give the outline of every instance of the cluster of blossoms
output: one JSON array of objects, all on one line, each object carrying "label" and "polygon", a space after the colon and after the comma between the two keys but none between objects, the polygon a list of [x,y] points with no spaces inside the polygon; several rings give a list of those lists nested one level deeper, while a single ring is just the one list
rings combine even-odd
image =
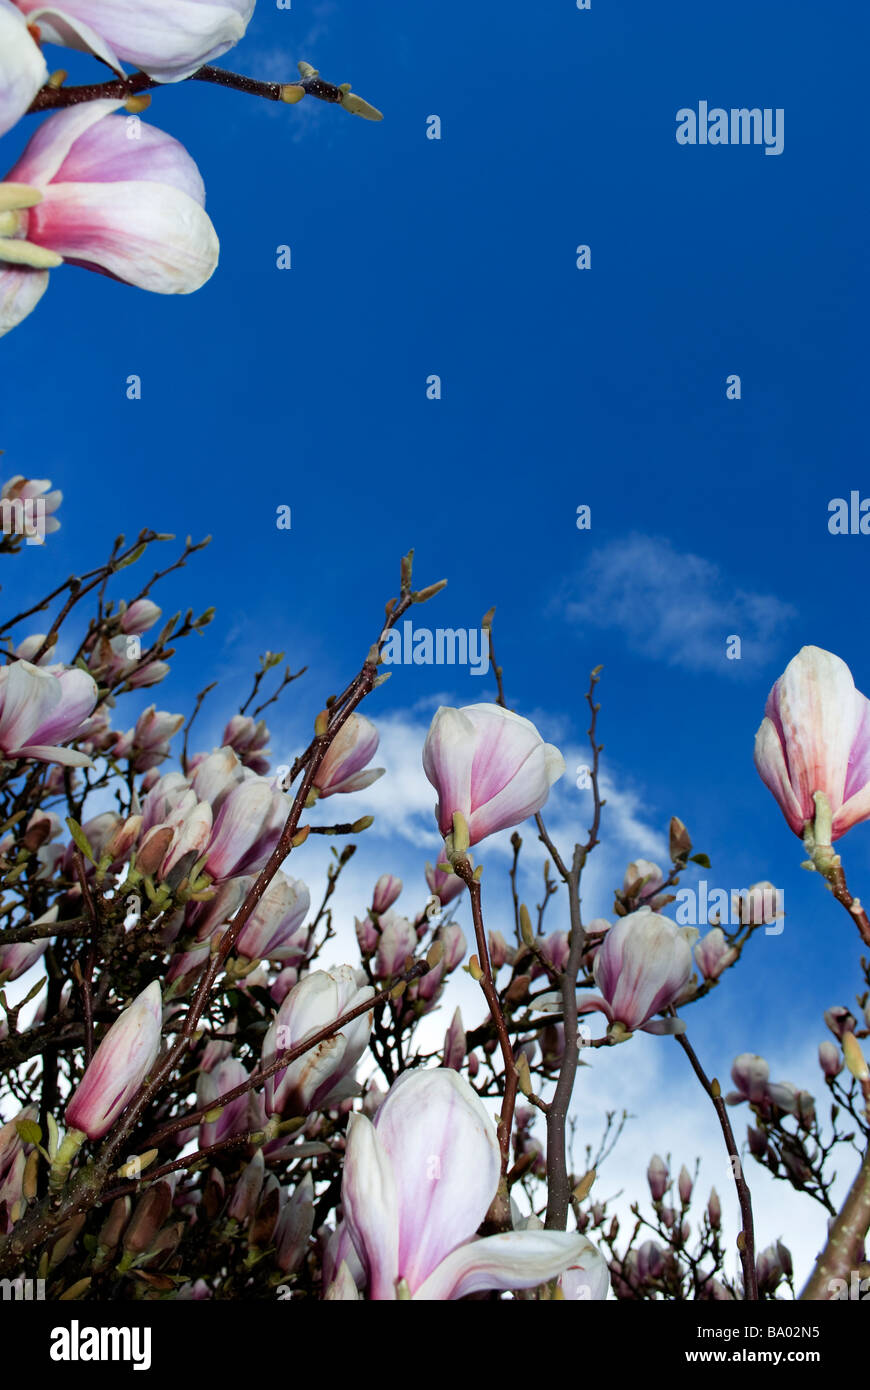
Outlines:
[{"label": "cluster of blossoms", "polygon": [[[676,1035],[704,1076],[688,1040],[686,1015],[737,963],[752,934],[775,917],[769,882],[753,885],[728,926],[712,915],[703,934],[666,914],[693,855],[687,827],[671,819],[669,870],[641,857],[630,862],[614,895],[614,916],[580,923],[578,872],[596,837],[567,866],[540,818],[566,762],[531,722],[495,702],[436,710],[420,753],[434,795],[434,852],[413,890],[387,869],[356,902],[354,959],[333,962],[323,952],[354,939],[332,896],[356,847],[336,851],[322,895],[295,873],[311,834],[362,835],[373,817],[333,826],[319,821],[343,795],[363,796],[380,777],[378,727],[356,707],[378,680],[376,647],[357,679],[316,717],[311,745],[277,777],[269,760],[274,737],[250,700],[226,720],[215,747],[188,754],[184,715],[150,704],[116,728],[117,704],[167,681],[174,642],[208,625],[213,613],[165,623],[148,585],[129,602],[102,601],[70,662],[58,662],[59,628],[10,640],[0,675],[0,863],[5,926],[0,931],[0,1076],[0,1260],[47,1270],[55,1295],[93,1283],[97,1296],[195,1298],[267,1297],[288,1280],[294,1296],[341,1300],[454,1300],[480,1295],[587,1300],[775,1298],[794,1287],[791,1256],[781,1239],[756,1252],[751,1225],[744,1225],[740,1274],[731,1269],[717,1190],[693,1211],[696,1176],[654,1155],[647,1176],[653,1210],[621,1244],[619,1218],[597,1194],[597,1163],[577,1173],[555,1115],[561,1079],[575,1080],[579,1050],[629,1043],[636,1032]],[[773,689],[755,754],[817,871],[848,894],[832,840],[864,817],[865,702],[837,657],[806,648]],[[870,1137],[867,994],[862,1022],[845,1005],[829,1009],[818,1061],[835,1107],[854,1127],[825,1140],[813,1095],[789,1082],[771,1082],[767,1061],[747,1052],[734,1060],[728,1106],[749,1105],[748,1150],[761,1165],[835,1214],[827,1165],[835,1144]],[[482,880],[488,840],[512,829],[514,932],[485,927]],[[548,855],[537,929],[517,890],[521,825],[534,815]],[[434,1017],[462,969],[484,994],[483,1019],[470,1027],[458,1006],[446,1010],[442,1045]],[[543,928],[557,870],[568,893],[568,911],[556,927]],[[585,1020],[605,1015],[598,1037]],[[50,483],[13,482],[49,493]]]}]

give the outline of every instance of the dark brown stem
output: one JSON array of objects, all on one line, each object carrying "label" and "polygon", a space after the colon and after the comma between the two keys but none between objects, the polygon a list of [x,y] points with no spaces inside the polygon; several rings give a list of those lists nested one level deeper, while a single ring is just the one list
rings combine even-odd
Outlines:
[{"label": "dark brown stem", "polygon": [[[718,1082],[710,1082],[685,1034],[676,1034],[676,1039],[686,1054],[695,1073],[713,1105],[719,1120],[731,1164],[741,1212],[742,1228],[738,1244],[744,1275],[744,1298],[755,1302],[758,1298],[758,1289],[755,1259],[755,1240],[751,1196],[743,1174],[742,1165],[724,1099],[721,1095]],[[673,1008],[670,1013],[675,1016]]]},{"label": "dark brown stem", "polygon": [[585,845],[575,845],[570,871],[566,867],[547,834],[540,814],[537,818],[539,833],[567,887],[570,916],[569,955],[561,982],[564,1035],[564,1056],[557,1083],[547,1111],[547,1148],[548,1200],[545,1226],[552,1230],[566,1230],[571,1196],[571,1179],[568,1169],[567,1142],[567,1117],[576,1077],[578,1061],[578,1028],[576,1002],[577,977],[588,940],[582,921],[580,902],[580,881],[587,857],[598,842],[602,802],[599,789],[599,762],[601,747],[596,741],[597,717],[600,706],[593,700],[601,668],[596,668],[591,674],[587,700],[591,717],[588,731],[592,752],[591,780],[594,798],[593,819]]},{"label": "dark brown stem", "polygon": [[503,1177],[507,1174],[511,1136],[518,1083],[518,1073],[508,1030],[498,993],[493,978],[481,905],[481,886],[469,861],[465,857],[454,861],[454,871],[466,884],[469,890],[478,957],[482,975],[480,983],[494,1022],[504,1065],[504,1095],[498,1127],[498,1133]]}]

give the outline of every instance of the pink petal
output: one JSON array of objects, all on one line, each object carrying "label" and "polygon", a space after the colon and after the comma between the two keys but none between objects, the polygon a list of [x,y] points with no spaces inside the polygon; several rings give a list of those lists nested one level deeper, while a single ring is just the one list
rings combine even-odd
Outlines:
[{"label": "pink petal", "polygon": [[26,111],[41,86],[47,81],[48,71],[40,49],[31,35],[19,10],[8,0],[0,0],[0,136],[9,131]]},{"label": "pink petal", "polygon": [[367,1274],[369,1299],[378,1300],[395,1300],[395,1284],[398,1277],[398,1247],[399,1215],[397,1189],[392,1163],[373,1125],[365,1115],[355,1114],[349,1120],[342,1191],[344,1219],[353,1244]]},{"label": "pink petal", "polygon": [[399,1270],[413,1292],[450,1251],[473,1235],[484,1218],[499,1185],[500,1157],[493,1122],[472,1088],[454,1070],[440,1070],[407,1072],[392,1086],[374,1121],[378,1137],[389,1155],[396,1178],[399,1212]]},{"label": "pink petal", "polygon": [[580,1233],[528,1230],[505,1233],[473,1241],[448,1255],[413,1296],[416,1300],[458,1300],[470,1294],[483,1291],[532,1288],[557,1277],[582,1258],[590,1244]]},{"label": "pink petal", "polygon": [[218,264],[219,244],[209,217],[193,199],[174,187],[144,182],[123,182],[108,184],[51,184],[46,188],[44,201],[29,214],[28,232],[30,239],[62,255],[64,259],[95,269],[143,289],[162,294],[194,292],[209,279]]}]

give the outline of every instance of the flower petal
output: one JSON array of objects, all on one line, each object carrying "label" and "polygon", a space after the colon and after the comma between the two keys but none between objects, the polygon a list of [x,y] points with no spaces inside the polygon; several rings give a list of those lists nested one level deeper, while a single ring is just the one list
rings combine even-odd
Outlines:
[{"label": "flower petal", "polygon": [[394,1300],[398,1268],[399,1213],[397,1189],[392,1163],[372,1123],[362,1114],[353,1114],[349,1121],[342,1191],[342,1203],[345,1223],[356,1251],[366,1272],[369,1298],[375,1300]]},{"label": "flower petal", "polygon": [[71,261],[100,270],[122,281],[158,294],[189,293],[201,287],[212,275],[218,263],[219,242],[206,212],[188,195],[175,188],[142,181],[86,184],[49,184],[43,202],[30,213],[29,237]]},{"label": "flower petal", "polygon": [[456,1071],[442,1069],[407,1072],[392,1086],[375,1119],[378,1136],[390,1158],[396,1178],[399,1209],[399,1271],[413,1292],[452,1249],[474,1236],[498,1188],[500,1169],[499,1149],[492,1120],[472,1088]]},{"label": "flower petal", "polygon": [[0,136],[11,129],[28,108],[39,89],[48,80],[48,70],[40,49],[28,30],[26,23],[18,9],[8,0],[0,0]]},{"label": "flower petal", "polygon": [[417,1300],[456,1300],[480,1291],[532,1288],[557,1277],[582,1259],[589,1246],[585,1237],[578,1233],[526,1230],[505,1233],[473,1241],[448,1255],[413,1296]]}]

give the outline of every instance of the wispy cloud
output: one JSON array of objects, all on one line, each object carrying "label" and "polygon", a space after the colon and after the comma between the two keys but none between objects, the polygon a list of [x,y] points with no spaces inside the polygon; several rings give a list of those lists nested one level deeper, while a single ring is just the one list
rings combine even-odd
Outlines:
[{"label": "wispy cloud", "polygon": [[598,549],[563,593],[562,607],[569,620],[619,631],[635,652],[668,665],[693,670],[739,675],[745,667],[741,661],[726,659],[726,640],[732,636],[740,637],[744,659],[763,648],[767,656],[785,626],[795,618],[797,610],[774,595],[754,592],[734,585],[732,577],[711,560],[690,552],[681,552],[666,538],[633,534]]}]

